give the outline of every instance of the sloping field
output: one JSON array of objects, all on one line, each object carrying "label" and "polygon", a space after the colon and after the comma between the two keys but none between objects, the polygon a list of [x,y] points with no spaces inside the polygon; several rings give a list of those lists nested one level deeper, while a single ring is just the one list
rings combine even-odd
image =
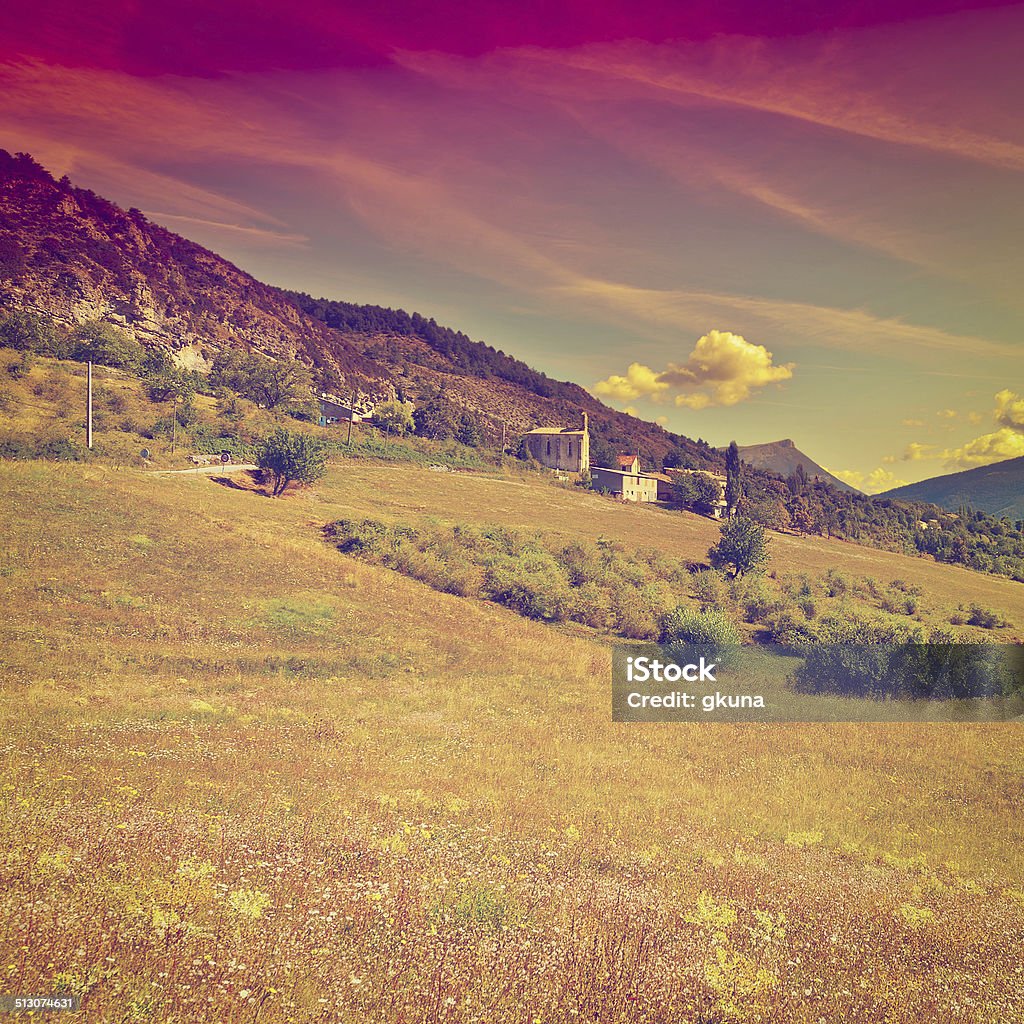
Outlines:
[{"label": "sloping field", "polygon": [[[79,991],[85,1020],[286,1021],[985,1022],[1022,1019],[1021,937],[1024,932],[1024,746],[1019,725],[639,726],[609,722],[607,642],[570,635],[487,605],[442,594],[402,576],[343,557],[321,539],[322,524],[350,515],[495,523],[614,538],[701,559],[716,530],[703,519],[623,506],[529,478],[483,477],[344,463],[317,490],[276,501],[194,476],[153,476],[83,467],[2,463],[2,809],[8,841],[0,866],[0,957],[7,992]],[[1024,588],[957,569],[834,543],[773,538],[777,572],[841,569],[915,581],[952,606],[975,594],[1021,628]]]}]

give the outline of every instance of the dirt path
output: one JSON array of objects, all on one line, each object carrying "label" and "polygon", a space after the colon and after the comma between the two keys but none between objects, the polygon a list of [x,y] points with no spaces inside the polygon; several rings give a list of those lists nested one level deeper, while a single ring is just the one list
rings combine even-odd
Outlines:
[{"label": "dirt path", "polygon": [[158,475],[193,474],[201,475],[210,474],[220,474],[238,471],[245,471],[257,470],[258,466],[254,464],[227,464],[217,463],[212,465],[194,467],[185,469],[168,470],[164,469],[156,470],[148,470],[147,472]]}]

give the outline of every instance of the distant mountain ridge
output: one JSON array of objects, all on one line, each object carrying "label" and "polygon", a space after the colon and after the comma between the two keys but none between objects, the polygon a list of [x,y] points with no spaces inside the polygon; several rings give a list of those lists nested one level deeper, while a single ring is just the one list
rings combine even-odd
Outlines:
[{"label": "distant mountain ridge", "polygon": [[963,505],[995,515],[1015,519],[1024,518],[1024,456],[984,466],[932,478],[890,490],[884,493],[883,497],[928,502],[954,512]]},{"label": "distant mountain ridge", "polygon": [[774,472],[785,478],[797,472],[797,467],[802,465],[808,479],[812,480],[816,477],[841,490],[854,493],[863,493],[834,476],[797,448],[793,440],[784,439],[779,441],[747,446],[740,446],[739,450],[742,461],[758,469]]}]

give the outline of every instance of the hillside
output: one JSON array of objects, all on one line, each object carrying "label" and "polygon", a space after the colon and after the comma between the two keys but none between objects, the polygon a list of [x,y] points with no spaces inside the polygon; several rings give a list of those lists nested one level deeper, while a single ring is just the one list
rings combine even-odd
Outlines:
[{"label": "hillside", "polygon": [[[162,476],[98,466],[0,462],[5,518],[0,634],[5,664],[0,720],[6,738],[3,807],[10,835],[0,895],[9,990],[84,992],[82,1020],[434,1021],[599,1020],[618,1024],[695,1019],[805,1024],[809,1021],[1019,1020],[1018,942],[1024,919],[1019,737],[1015,724],[626,725],[610,722],[607,638],[572,634],[340,554],[323,540],[322,525],[346,515],[510,525],[699,555],[717,530],[712,522],[570,492],[533,473],[518,479],[341,462],[317,490],[274,501],[194,476]],[[929,616],[968,598],[994,605],[1020,629],[1024,588],[960,569],[826,540],[777,539],[773,572],[816,588],[829,568],[924,587]],[[921,982],[941,962],[949,987]],[[739,990],[744,1016],[724,1014]]]},{"label": "hillside", "polygon": [[885,492],[884,497],[931,503],[949,511],[955,511],[964,506],[984,511],[998,517],[1004,516],[1013,520],[1024,518],[1024,456],[989,465],[932,478]]},{"label": "hillside", "polygon": [[780,441],[739,447],[740,454],[743,461],[754,468],[774,473],[786,478],[797,472],[798,467],[802,466],[809,481],[816,478],[840,490],[855,493],[862,493],[834,476],[797,448],[791,439],[785,439]]},{"label": "hillside", "polygon": [[659,463],[670,451],[681,450],[695,466],[718,465],[719,457],[708,447],[605,406],[576,384],[554,381],[514,359],[418,314],[311,298],[265,285],[214,253],[151,222],[138,210],[125,210],[64,178],[58,181],[27,155],[12,156],[0,149],[0,307],[40,312],[68,329],[97,318],[116,325],[144,345],[169,348],[192,366],[203,365],[224,348],[254,349],[274,357],[295,356],[315,369],[318,385],[334,393],[358,392],[364,405],[397,394],[418,401],[443,390],[452,401],[475,414],[490,444],[501,437],[503,423],[514,447],[516,433],[533,427],[577,424],[584,410],[589,414],[596,446],[642,450],[649,464]]}]

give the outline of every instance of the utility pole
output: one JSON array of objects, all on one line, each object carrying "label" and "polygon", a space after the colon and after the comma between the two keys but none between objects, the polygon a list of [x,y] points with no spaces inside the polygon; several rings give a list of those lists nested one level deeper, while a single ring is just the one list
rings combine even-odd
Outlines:
[{"label": "utility pole", "polygon": [[87,448],[92,449],[93,445],[93,383],[92,360],[88,361],[87,378]]},{"label": "utility pole", "polygon": [[504,454],[506,449],[506,421],[502,420],[502,428],[501,449],[501,453]]},{"label": "utility pole", "polygon": [[346,445],[351,446],[352,428],[355,413],[354,408],[355,392],[353,391],[350,395],[348,429]]},{"label": "utility pole", "polygon": [[175,451],[176,435],[176,424],[177,420],[176,409],[178,397],[175,392],[172,399],[172,439],[171,454],[173,455]]}]

